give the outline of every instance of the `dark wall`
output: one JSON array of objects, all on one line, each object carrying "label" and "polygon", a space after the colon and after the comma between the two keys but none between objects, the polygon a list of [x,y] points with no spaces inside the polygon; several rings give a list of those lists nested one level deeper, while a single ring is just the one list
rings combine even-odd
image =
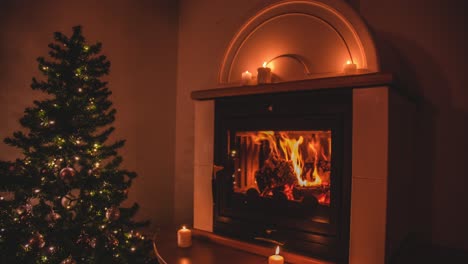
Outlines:
[{"label": "dark wall", "polygon": [[[117,129],[112,139],[127,139],[127,144],[120,152],[124,158],[124,167],[136,171],[139,175],[129,193],[129,203],[135,201],[140,202],[141,208],[138,218],[151,219],[154,227],[171,223],[173,215],[174,153],[177,40],[177,1],[169,0],[160,0],[118,1],[106,0],[94,1],[90,0],[72,1],[48,0],[39,1],[29,0],[2,0],[0,4],[0,118],[3,123],[0,127],[0,138],[7,136],[20,127],[18,121],[25,107],[29,105],[42,94],[30,90],[29,85],[33,76],[40,77],[35,59],[39,56],[46,56],[48,51],[47,44],[53,40],[53,32],[60,31],[70,35],[72,26],[80,24],[87,39],[92,42],[99,41],[103,42],[103,54],[107,55],[111,63],[111,70],[108,79],[110,88],[113,92],[111,98],[117,111],[116,120],[114,124]],[[19,154],[16,150],[0,143],[0,160],[10,160],[16,158]]]},{"label": "dark wall", "polygon": [[378,0],[352,0],[350,2],[368,23],[377,40],[383,70],[396,72],[400,82],[400,87],[413,97],[417,108],[416,135],[413,145],[416,154],[414,194],[412,198],[417,200],[419,205],[415,209],[419,217],[414,224],[415,231],[431,239],[434,244],[450,247],[468,249],[468,199],[466,189],[468,182],[466,163],[468,165],[468,117],[467,60],[468,34],[465,27],[468,23],[465,13],[467,5],[461,0],[444,1],[440,0]]}]

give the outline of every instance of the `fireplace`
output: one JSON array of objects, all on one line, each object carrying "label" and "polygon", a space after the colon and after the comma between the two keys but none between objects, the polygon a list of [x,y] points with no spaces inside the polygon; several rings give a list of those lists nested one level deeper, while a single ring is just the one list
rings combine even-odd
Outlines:
[{"label": "fireplace", "polygon": [[[376,73],[370,74],[295,81],[254,86],[226,87],[192,92],[195,104],[194,215],[194,228],[204,231],[257,244],[266,243],[265,255],[273,253],[272,241],[284,242],[283,253],[294,252],[301,256],[308,256],[309,261],[302,260],[294,263],[336,263],[365,264],[386,263],[397,250],[412,228],[413,208],[411,184],[413,172],[412,165],[412,125],[414,106],[392,86],[392,74]],[[271,141],[257,139],[271,136],[276,142],[280,161],[291,164],[293,155],[287,157],[281,146],[282,139],[298,143],[303,136],[301,153],[303,160],[301,179],[310,182],[315,182],[313,170],[317,169],[317,173],[324,184],[300,186],[299,179],[287,183],[297,191],[289,200],[285,186],[270,178],[261,188],[249,174],[263,170],[265,163],[270,163]],[[249,146],[256,148],[249,141],[254,141],[262,151],[244,152]],[[317,143],[316,151],[307,152],[306,143]],[[315,154],[323,152],[324,157],[315,159]],[[331,166],[327,184],[327,165]],[[329,201],[319,198],[329,195]]]},{"label": "fireplace", "polygon": [[276,242],[282,244],[286,250],[333,261],[340,262],[348,258],[349,238],[349,212],[350,200],[352,117],[352,90],[323,90],[321,91],[229,97],[215,100],[215,129],[214,162],[222,169],[216,173],[214,188],[214,232],[254,243]]},{"label": "fireplace", "polygon": [[[284,253],[295,252],[303,259],[290,263],[337,263],[366,264],[387,263],[413,226],[412,171],[412,124],[414,108],[394,82],[392,75],[381,71],[375,43],[366,24],[359,15],[343,1],[308,0],[304,1],[289,0],[276,2],[260,10],[247,21],[232,38],[221,61],[217,83],[194,84],[192,97],[195,101],[194,128],[194,228],[204,231],[257,244],[265,242],[268,246],[263,254],[271,254],[273,247],[270,242],[284,243]],[[242,74],[247,72],[256,73],[264,61],[271,70],[273,83],[253,85],[241,81]],[[347,65],[353,66],[350,72]]]}]

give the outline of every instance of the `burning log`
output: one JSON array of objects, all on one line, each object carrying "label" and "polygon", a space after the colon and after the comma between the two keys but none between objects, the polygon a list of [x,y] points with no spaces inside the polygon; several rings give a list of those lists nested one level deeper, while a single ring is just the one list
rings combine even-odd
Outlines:
[{"label": "burning log", "polygon": [[[309,216],[314,214],[319,203],[316,197],[312,196],[301,197],[301,199],[295,200],[289,200],[281,189],[277,188],[272,191],[272,195],[266,196],[260,196],[259,192],[255,188],[251,188],[244,194],[234,193],[233,206],[235,208],[241,208],[249,210],[253,213],[261,212],[281,217],[286,214],[289,217],[293,216],[302,217]],[[280,216],[277,212],[281,212]]]},{"label": "burning log", "polygon": [[255,200],[255,199],[259,198],[260,195],[257,189],[253,188],[251,188],[247,190],[246,194],[247,198],[251,200]]},{"label": "burning log", "polygon": [[241,154],[236,161],[236,165],[234,186],[235,192],[244,193],[251,205],[266,199],[273,203],[291,203],[295,204],[304,202],[310,205],[304,207],[316,206],[313,204],[330,205],[330,193],[329,189],[331,169],[331,131],[247,131],[245,132],[236,132],[236,138]]},{"label": "burning log", "polygon": [[270,159],[265,161],[264,166],[260,170],[256,172],[255,179],[256,177],[257,185],[262,195],[265,195],[271,192],[278,187],[283,187],[286,185],[294,185],[297,181],[291,162],[283,160],[275,159]]},{"label": "burning log", "polygon": [[302,187],[295,187],[293,193],[295,198],[298,199],[302,199],[309,198],[313,197],[319,204],[325,205],[329,205],[330,203],[330,189],[329,185],[320,185],[322,186]]},{"label": "burning log", "polygon": [[311,208],[315,208],[318,204],[318,200],[313,196],[305,196],[302,201],[302,209],[306,210],[310,210]]}]

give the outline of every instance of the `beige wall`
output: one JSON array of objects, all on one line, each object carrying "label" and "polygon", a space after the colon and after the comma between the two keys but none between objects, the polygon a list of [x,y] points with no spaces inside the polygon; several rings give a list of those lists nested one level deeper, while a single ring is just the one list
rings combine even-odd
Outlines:
[{"label": "beige wall", "polygon": [[[425,221],[415,223],[415,230],[432,240],[436,244],[447,246],[468,248],[467,239],[468,205],[462,192],[467,184],[466,170],[468,138],[464,135],[468,134],[468,93],[464,83],[466,79],[466,69],[463,65],[466,60],[466,34],[461,25],[467,24],[461,13],[464,9],[461,5],[462,1],[352,0],[351,2],[364,17],[375,32],[381,47],[383,69],[398,73],[404,88],[419,96],[418,106],[417,137],[414,142],[414,147],[419,156],[416,162],[417,181],[412,183],[415,190],[414,199],[420,200],[420,207],[414,208]],[[180,5],[177,101],[175,187],[176,221],[187,222],[191,220],[193,189],[193,103],[190,99],[190,92],[194,90],[212,88],[216,86],[218,72],[224,50],[232,37],[247,18],[272,1],[251,0],[229,1],[201,0],[181,0]]]},{"label": "beige wall", "polygon": [[[117,112],[113,139],[127,139],[126,145],[120,152],[124,158],[124,167],[136,171],[139,175],[130,191],[128,203],[136,201],[142,206],[137,218],[152,220],[153,228],[171,223],[173,215],[173,192],[176,77],[177,27],[177,7],[173,0],[152,1],[148,0],[130,1],[94,1],[90,0],[72,1],[49,0],[45,1],[10,1],[0,1],[0,118],[4,124],[0,126],[0,138],[7,136],[20,127],[18,121],[25,107],[29,106],[40,93],[34,93],[29,87],[32,76],[38,76],[36,57],[46,55],[48,51],[47,45],[53,40],[53,32],[58,30],[70,35],[72,25],[81,24],[86,38],[90,41],[101,41],[103,45],[103,54],[107,55],[112,65],[108,79],[113,93],[111,97]],[[14,159],[17,155],[17,151],[1,143],[0,148],[0,159]]]}]

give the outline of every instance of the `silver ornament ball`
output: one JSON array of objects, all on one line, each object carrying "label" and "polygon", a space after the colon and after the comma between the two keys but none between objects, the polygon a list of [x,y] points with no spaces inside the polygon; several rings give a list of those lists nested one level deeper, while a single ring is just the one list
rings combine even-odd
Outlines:
[{"label": "silver ornament ball", "polygon": [[70,167],[66,167],[61,170],[59,175],[61,180],[67,184],[71,183],[74,179],[74,177],[76,173],[74,169]]},{"label": "silver ornament ball", "polygon": [[67,209],[71,209],[75,207],[77,203],[77,197],[74,196],[70,194],[66,194],[68,195],[63,196],[61,200],[61,203],[63,207]]}]

